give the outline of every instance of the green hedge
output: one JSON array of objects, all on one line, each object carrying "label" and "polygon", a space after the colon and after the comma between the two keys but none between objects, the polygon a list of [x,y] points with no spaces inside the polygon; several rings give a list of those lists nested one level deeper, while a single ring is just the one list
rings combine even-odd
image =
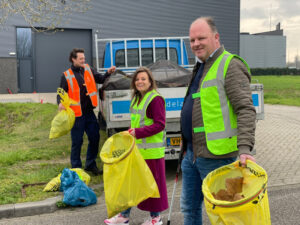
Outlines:
[{"label": "green hedge", "polygon": [[262,75],[266,76],[264,75],[300,75],[300,69],[284,68],[251,68],[251,74],[257,76]]}]

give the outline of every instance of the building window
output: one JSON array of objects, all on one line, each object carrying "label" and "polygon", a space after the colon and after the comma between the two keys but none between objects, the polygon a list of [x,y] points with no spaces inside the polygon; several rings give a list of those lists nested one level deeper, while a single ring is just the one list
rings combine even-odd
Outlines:
[{"label": "building window", "polygon": [[31,28],[17,28],[17,57],[20,58],[31,57],[32,55],[32,37]]}]

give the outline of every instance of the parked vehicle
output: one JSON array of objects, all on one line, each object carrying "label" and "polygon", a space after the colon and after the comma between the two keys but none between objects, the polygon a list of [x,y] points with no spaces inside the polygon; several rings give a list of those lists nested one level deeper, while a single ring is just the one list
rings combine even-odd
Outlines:
[{"label": "parked vehicle", "polygon": [[100,63],[99,60],[96,60],[97,69],[100,71],[104,71],[113,65],[119,69],[125,72],[132,72],[140,66],[146,66],[157,61],[162,60],[168,60],[174,63],[186,67],[193,67],[189,63],[187,51],[185,45],[185,41],[189,41],[189,37],[185,36],[181,37],[163,37],[141,38],[113,39],[98,39],[97,33],[95,36],[96,58],[99,59],[99,46],[104,44],[105,51],[104,52],[102,62],[103,67],[100,67]]},{"label": "parked vehicle", "polygon": [[[108,136],[110,136],[114,133],[123,130],[127,130],[130,125],[130,114],[129,110],[131,98],[130,84],[131,80],[130,74],[138,67],[147,65],[152,72],[158,86],[158,92],[165,98],[166,106],[166,144],[165,159],[177,159],[179,155],[180,135],[180,114],[187,88],[191,75],[191,69],[193,65],[188,65],[188,56],[184,42],[187,37],[180,37],[178,38],[157,38],[135,39],[126,39],[122,40],[116,39],[99,39],[95,38],[97,42],[107,42],[106,45],[103,60],[104,69],[99,67],[99,62],[97,62],[97,70],[102,71],[113,65],[117,66],[118,71],[116,75],[112,76],[100,89],[100,109],[98,117],[100,122],[105,125]],[[253,102],[257,112],[257,119],[263,119],[264,115],[263,100],[263,84],[251,84]]]}]

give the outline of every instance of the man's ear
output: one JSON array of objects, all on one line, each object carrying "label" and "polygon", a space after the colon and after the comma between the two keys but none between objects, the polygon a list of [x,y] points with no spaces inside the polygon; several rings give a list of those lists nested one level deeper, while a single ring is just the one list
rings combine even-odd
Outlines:
[{"label": "man's ear", "polygon": [[215,36],[215,40],[218,41],[219,41],[220,36],[219,33],[216,33]]}]

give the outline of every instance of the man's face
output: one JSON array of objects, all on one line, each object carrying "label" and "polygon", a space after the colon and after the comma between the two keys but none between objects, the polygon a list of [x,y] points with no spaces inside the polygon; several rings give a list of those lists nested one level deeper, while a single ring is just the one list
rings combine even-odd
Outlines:
[{"label": "man's face", "polygon": [[84,67],[85,61],[85,57],[84,53],[78,52],[77,54],[77,58],[75,59],[76,58],[72,58],[73,64],[75,67]]},{"label": "man's face", "polygon": [[199,59],[205,62],[208,58],[216,49],[220,47],[219,37],[219,33],[213,33],[211,29],[205,20],[200,20],[195,22],[195,23],[191,25],[190,30],[189,37],[190,35],[190,45],[193,52]]}]

